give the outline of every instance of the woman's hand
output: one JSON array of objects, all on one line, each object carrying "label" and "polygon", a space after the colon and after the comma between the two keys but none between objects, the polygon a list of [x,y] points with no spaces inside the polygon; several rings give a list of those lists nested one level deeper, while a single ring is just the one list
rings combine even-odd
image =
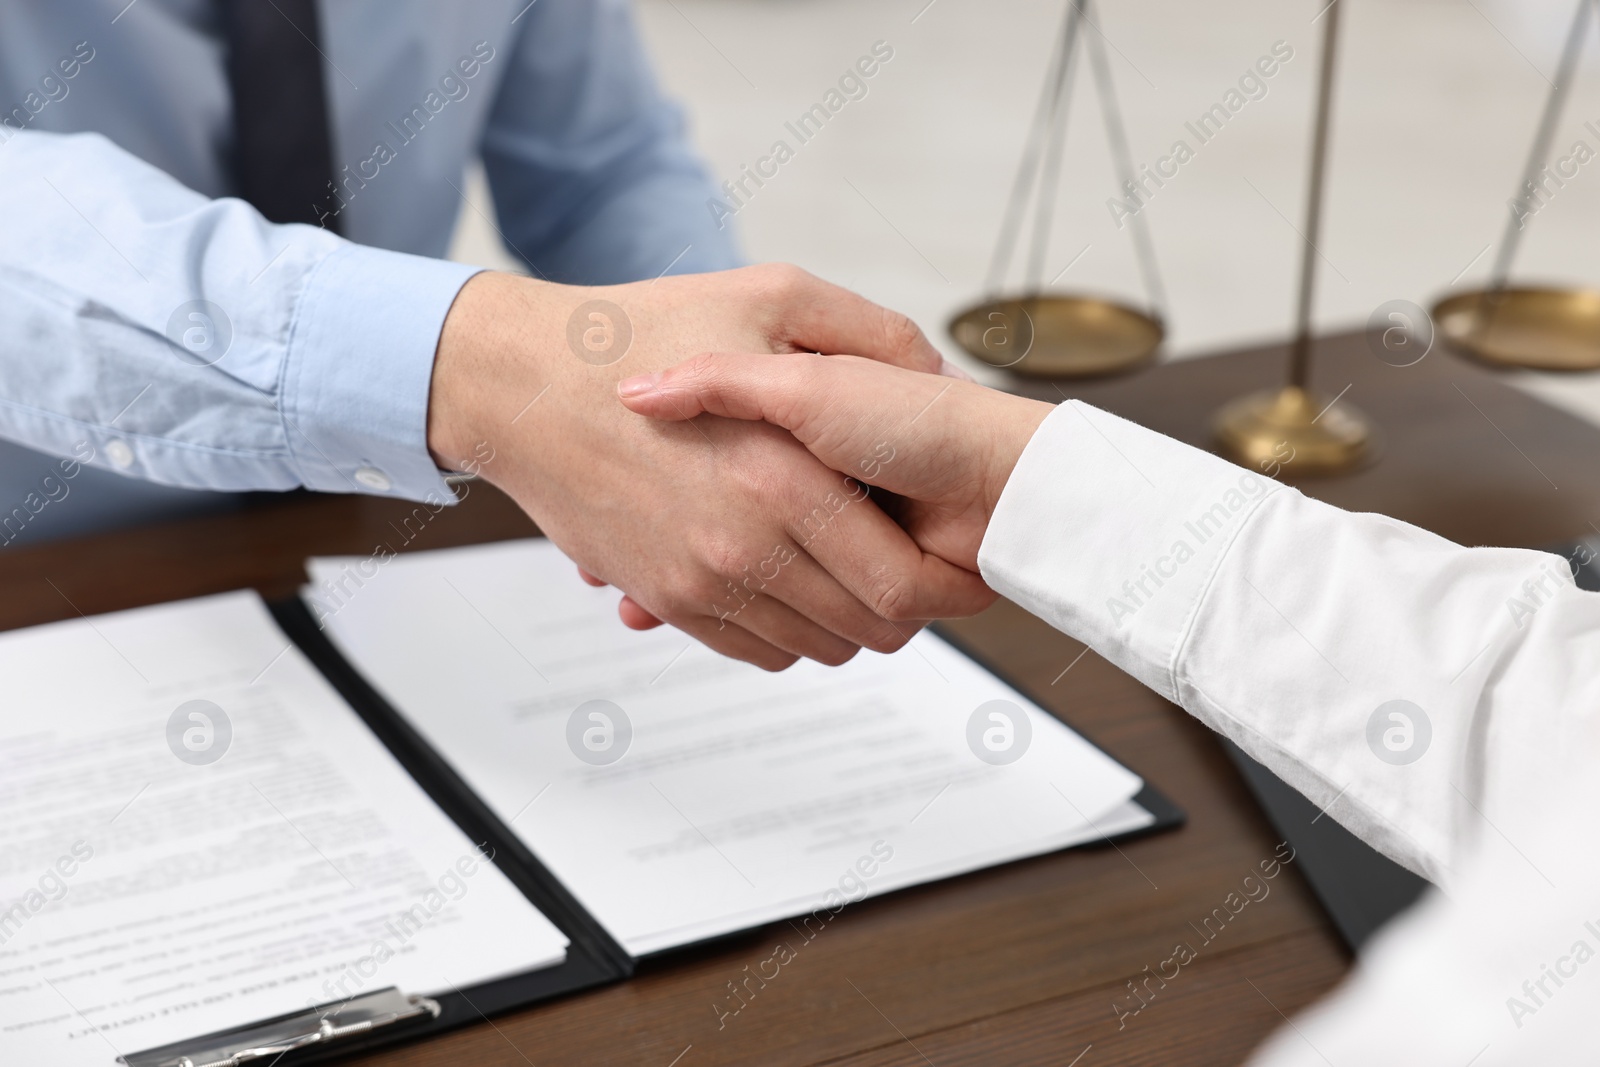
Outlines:
[{"label": "woman's hand", "polygon": [[680,422],[705,414],[770,423],[789,431],[827,467],[903,498],[894,512],[921,549],[976,573],[978,550],[996,504],[1022,451],[1053,406],[989,389],[970,382],[918,372],[849,356],[716,354],[700,356],[666,371],[633,377],[619,383],[618,393],[627,408],[660,421]]}]

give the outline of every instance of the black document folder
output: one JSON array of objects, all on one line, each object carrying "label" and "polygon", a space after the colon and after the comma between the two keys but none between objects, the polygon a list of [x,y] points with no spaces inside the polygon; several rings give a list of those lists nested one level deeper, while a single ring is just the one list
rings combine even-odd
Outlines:
[{"label": "black document folder", "polygon": [[[122,1056],[131,1067],[171,1067],[230,1062],[248,1048],[264,1063],[293,1065],[322,1063],[482,1021],[497,1014],[630,977],[641,956],[632,955],[551,868],[544,863],[423,735],[334,645],[302,600],[271,604],[272,619],[444,814],[488,854],[507,879],[569,939],[565,962],[473,985],[416,997],[394,987],[368,991],[355,997]],[[1152,817],[1135,831],[1110,834],[1082,843],[1085,848],[1180,825],[1183,812],[1147,783],[1132,800]],[[651,955],[667,955],[685,946],[679,944]],[[1002,863],[1026,858],[1015,856],[995,861]]]}]

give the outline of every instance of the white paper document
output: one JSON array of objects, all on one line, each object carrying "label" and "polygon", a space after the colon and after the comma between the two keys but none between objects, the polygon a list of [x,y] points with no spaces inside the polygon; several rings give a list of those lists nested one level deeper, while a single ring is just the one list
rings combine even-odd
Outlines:
[{"label": "white paper document", "polygon": [[830,915],[851,900],[1147,826],[1154,817],[1133,801],[1142,781],[937,636],[925,633],[892,657],[863,652],[841,669],[806,662],[776,675],[723,658],[668,626],[644,633],[627,630],[616,617],[616,590],[590,588],[552,543],[534,540],[382,558],[312,560],[306,599],[336,645],[629,952],[637,956],[825,907]]},{"label": "white paper document", "polygon": [[391,986],[412,993],[435,993],[557,963],[565,957],[567,940],[437,807],[275,624],[257,596],[237,593],[84,619],[0,635],[0,862],[0,1064],[104,1067],[123,1055]]}]

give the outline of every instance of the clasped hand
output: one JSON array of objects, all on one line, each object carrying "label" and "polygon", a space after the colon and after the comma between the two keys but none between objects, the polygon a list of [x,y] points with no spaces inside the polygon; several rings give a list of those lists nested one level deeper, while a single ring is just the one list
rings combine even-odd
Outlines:
[{"label": "clasped hand", "polygon": [[[975,569],[978,543],[1010,467],[1048,407],[997,393],[947,375],[944,360],[909,320],[791,267],[767,267],[586,289],[486,272],[466,284],[447,318],[436,357],[427,436],[436,463],[452,468],[489,445],[497,459],[480,466],[482,476],[511,495],[594,583],[622,589],[621,619],[637,629],[668,622],[720,652],[777,671],[803,656],[838,665],[864,647],[886,652],[901,648],[926,620],[975,614],[994,600]],[[609,309],[604,329],[625,331],[628,346],[610,363],[560,343],[594,306]],[[740,354],[690,357],[708,350]]]},{"label": "clasped hand", "polygon": [[890,495],[880,500],[922,551],[976,575],[979,547],[1001,494],[1025,446],[1053,407],[952,378],[935,376],[853,356],[707,354],[662,372],[641,375],[619,382],[618,397],[632,411],[668,423],[708,416],[759,421],[787,430],[824,465]]}]

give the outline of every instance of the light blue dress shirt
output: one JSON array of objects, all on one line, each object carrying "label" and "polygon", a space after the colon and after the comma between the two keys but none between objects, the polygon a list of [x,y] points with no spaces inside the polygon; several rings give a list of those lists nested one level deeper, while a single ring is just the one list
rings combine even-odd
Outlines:
[{"label": "light blue dress shirt", "polygon": [[326,0],[320,6],[337,184],[322,209],[338,216],[345,238],[309,225],[271,225],[230,193],[230,105],[217,0],[0,0],[0,436],[69,461],[38,458],[0,506],[0,545],[10,541],[36,502],[80,464],[172,486],[216,490],[279,489],[374,492],[417,499],[447,492],[426,451],[425,428],[432,360],[444,315],[473,268],[441,260],[463,204],[463,171],[474,155],[483,158],[504,240],[536,276],[591,285],[736,266],[737,250],[706,208],[714,190],[685,142],[679,111],[659,94],[623,0]]}]

